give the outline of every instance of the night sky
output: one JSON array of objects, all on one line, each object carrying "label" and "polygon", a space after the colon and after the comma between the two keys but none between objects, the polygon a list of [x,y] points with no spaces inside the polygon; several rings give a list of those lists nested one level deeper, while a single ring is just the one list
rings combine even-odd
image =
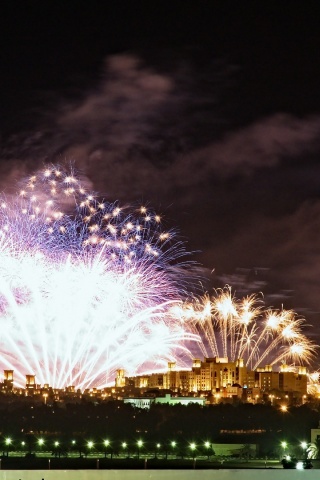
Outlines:
[{"label": "night sky", "polygon": [[86,176],[91,188],[111,201],[120,200],[121,204],[147,202],[164,215],[166,225],[177,229],[200,266],[199,272],[209,280],[208,288],[231,285],[238,295],[263,291],[268,306],[294,308],[312,324],[307,333],[320,342],[320,9],[301,2],[220,2],[210,1],[90,2],[80,8],[77,2],[11,1],[2,1],[0,19],[0,125],[1,143],[0,188],[9,194],[16,189],[18,180],[48,162],[72,163]]}]

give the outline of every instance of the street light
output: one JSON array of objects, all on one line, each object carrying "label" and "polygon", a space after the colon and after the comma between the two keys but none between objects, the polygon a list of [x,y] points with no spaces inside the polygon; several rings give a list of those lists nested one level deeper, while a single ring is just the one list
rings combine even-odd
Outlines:
[{"label": "street light", "polygon": [[122,442],[122,444],[121,445],[125,453],[125,449],[127,449],[127,457],[128,455],[128,446],[126,442]]},{"label": "street light", "polygon": [[206,449],[207,453],[208,461],[210,457],[210,455],[212,451],[211,443],[208,441],[207,440],[204,444],[205,449]]},{"label": "street light", "polygon": [[137,442],[138,450],[138,458],[139,460],[140,453],[140,449],[143,445],[143,441],[142,440],[138,440]]},{"label": "street light", "polygon": [[304,455],[302,456],[306,457],[306,450],[308,445],[306,441],[302,441],[300,445],[303,451],[303,452]]},{"label": "street light", "polygon": [[110,441],[107,439],[103,442],[105,449],[105,459],[107,454],[107,449],[110,445]]},{"label": "street light", "polygon": [[9,446],[11,445],[12,441],[13,440],[9,437],[5,439],[5,443],[7,452],[7,456],[8,456],[9,450]]},{"label": "street light", "polygon": [[283,456],[285,456],[286,450],[288,445],[286,441],[282,441],[281,444],[282,449],[283,447]]},{"label": "street light", "polygon": [[89,454],[94,446],[94,442],[92,441],[88,441],[87,443],[87,447],[89,451]]},{"label": "street light", "polygon": [[7,447],[11,445],[12,441],[12,439],[10,438],[6,438],[5,440],[5,444]]},{"label": "street light", "polygon": [[[76,447],[77,442],[76,441],[74,438],[72,441],[71,439],[71,451],[74,452],[75,452],[77,448]],[[81,456],[81,451],[80,454]]]},{"label": "street light", "polygon": [[39,438],[37,441],[37,443],[39,447],[39,451],[41,451],[43,446],[44,446],[44,440],[43,438]]},{"label": "street light", "polygon": [[[170,453],[170,451],[169,446],[166,446],[165,450],[166,454],[166,457],[165,457],[167,461],[168,456]],[[174,451],[174,449],[176,446],[176,441],[171,441],[170,444],[169,444],[173,451]]]},{"label": "street light", "polygon": [[161,447],[161,444],[159,443],[157,443],[156,446],[155,454],[155,458],[157,458],[157,451],[158,453]]},{"label": "street light", "polygon": [[192,452],[193,460],[195,457],[196,449],[196,445],[193,441],[192,443],[189,444],[191,445],[189,445]]},{"label": "street light", "polygon": [[61,448],[59,448],[60,444],[60,442],[56,440],[55,442],[54,440],[54,452],[56,457],[58,455],[60,459],[61,452]]}]

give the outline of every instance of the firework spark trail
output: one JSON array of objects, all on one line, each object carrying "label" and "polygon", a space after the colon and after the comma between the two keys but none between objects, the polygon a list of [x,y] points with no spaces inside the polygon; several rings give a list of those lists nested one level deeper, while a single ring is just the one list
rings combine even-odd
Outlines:
[{"label": "firework spark trail", "polygon": [[207,356],[228,357],[231,362],[242,358],[247,366],[253,370],[263,365],[263,360],[272,366],[281,363],[309,363],[315,355],[316,347],[302,332],[304,320],[291,310],[272,311],[261,306],[262,301],[254,295],[245,298],[241,301],[234,297],[228,285],[223,289],[217,290],[211,301],[205,296],[203,300],[203,306],[201,311],[201,301],[194,304],[188,304],[184,306],[181,315],[193,320],[195,332],[200,333],[204,340],[200,350]]},{"label": "firework spark trail", "polygon": [[[220,294],[213,303],[213,314],[215,318],[219,318],[220,324],[221,325],[220,334],[222,340],[223,350],[223,356],[227,358],[227,341],[228,333],[230,333],[231,345],[230,349],[231,351],[231,357],[234,352],[234,338],[235,334],[234,327],[234,319],[238,314],[231,293],[231,289],[227,289]],[[227,331],[230,329],[230,332]]]},{"label": "firework spark trail", "polygon": [[[237,345],[237,352],[234,356],[241,358],[245,355],[245,350],[248,349],[253,350],[254,347],[251,346],[252,341],[256,335],[256,328],[252,324],[257,318],[261,311],[261,307],[255,304],[259,303],[256,295],[252,295],[243,299],[239,306],[239,332],[237,332],[237,336],[239,341],[234,343]],[[259,342],[256,341],[255,344]],[[251,325],[251,329],[249,329]]]},{"label": "firework spark trail", "polygon": [[[273,355],[271,364],[274,364],[286,359],[287,357],[296,361],[299,357],[304,359],[306,362],[310,356],[310,348],[312,349],[311,344],[305,336],[301,333],[302,319],[296,317],[296,313],[291,310],[283,310],[279,312],[271,314],[271,319],[267,317],[266,324],[267,329],[266,331],[270,340],[269,344],[265,344],[265,348],[262,354],[258,356],[256,362],[253,367],[255,369],[265,359],[269,356],[272,351]],[[305,347],[299,350],[300,354],[293,355],[292,346],[303,345]],[[282,348],[283,352],[279,356],[277,349]],[[274,333],[270,332],[270,326]]]},{"label": "firework spark trail", "polygon": [[[207,339],[211,352],[212,356],[218,356],[218,346],[216,340],[213,323],[210,321],[212,314],[212,306],[209,297],[206,296],[202,299],[193,299],[192,303],[173,307],[171,312],[176,316],[178,316],[181,320],[185,321],[187,325],[196,322],[199,330],[200,337],[204,337]],[[202,341],[198,341],[198,346],[204,356],[208,356],[206,345]]]},{"label": "firework spark trail", "polygon": [[266,339],[268,340],[273,337],[272,332],[275,332],[279,327],[282,317],[281,313],[275,312],[269,309],[263,313],[265,318],[264,327],[259,330],[258,337],[255,342],[255,346],[251,350],[248,355],[247,361],[251,365],[255,358],[260,359],[259,363],[262,361],[261,356],[259,358],[259,347]]},{"label": "firework spark trail", "polygon": [[16,199],[7,201],[4,196],[0,202],[0,322],[2,333],[0,340],[0,362],[5,368],[14,370],[17,383],[23,387],[26,374],[35,374],[38,381],[57,387],[75,385],[81,389],[92,386],[103,386],[113,380],[116,368],[125,368],[128,373],[135,373],[146,364],[159,365],[176,357],[178,351],[188,353],[185,341],[199,341],[199,336],[188,329],[187,325],[173,312],[180,309],[183,290],[185,286],[183,257],[185,253],[183,245],[175,240],[173,232],[161,230],[161,218],[146,207],[140,207],[138,212],[129,213],[117,204],[98,200],[95,195],[85,190],[76,175],[52,165],[26,181]]}]

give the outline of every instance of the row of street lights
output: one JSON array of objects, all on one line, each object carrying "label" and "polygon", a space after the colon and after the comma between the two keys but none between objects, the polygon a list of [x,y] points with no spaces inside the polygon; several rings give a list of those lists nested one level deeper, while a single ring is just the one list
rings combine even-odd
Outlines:
[{"label": "row of street lights", "polygon": [[[104,450],[106,456],[108,450],[112,456],[113,448],[113,443],[108,439],[106,439],[101,442],[94,442],[93,440],[89,440],[83,443],[77,444],[76,440],[72,440],[70,445],[72,449],[78,448],[79,451],[85,451],[90,454],[97,450]],[[43,451],[46,446],[48,450],[58,451],[62,449],[67,450],[68,448],[66,443],[55,440],[52,442],[47,441],[43,438],[38,438],[33,444],[32,450],[36,450]],[[202,454],[206,453],[209,458],[213,453],[211,442],[205,441],[199,445],[192,441],[183,447],[187,447],[185,451],[189,451],[194,459],[198,450],[202,450]],[[145,442],[140,439],[135,442],[127,443],[129,442],[123,441],[117,445],[123,453],[129,455],[129,450],[135,450],[139,459],[142,448],[146,446]],[[3,443],[8,456],[9,451],[17,450],[15,451],[30,449],[30,445],[24,440],[18,443],[14,442],[11,437],[6,437]],[[173,453],[178,451],[178,445],[176,441],[172,441],[168,444],[155,443],[154,448],[154,453],[155,457],[162,452],[165,452],[166,458],[170,451]],[[283,450],[283,457],[289,460],[290,456],[288,452],[289,445],[286,441],[282,441],[281,446]],[[309,444],[305,441],[301,441],[300,446],[303,452],[303,456],[306,457]]]},{"label": "row of street lights", "polygon": [[[102,442],[95,443],[92,439],[78,446],[81,450],[87,450],[90,454],[97,447],[103,446],[105,453],[109,448],[112,452],[112,442],[107,439]],[[50,443],[39,437],[33,445],[35,450],[37,446],[41,452],[47,445],[47,450],[58,449],[63,446],[66,447],[65,443],[62,443],[57,440]],[[25,450],[29,446],[26,441],[22,441],[19,443],[14,443],[11,437],[6,437],[4,441],[5,450],[8,452],[14,450]],[[134,443],[129,443],[125,441],[121,442],[120,446],[123,452],[127,451],[127,456],[129,453],[129,448],[134,449],[138,452],[138,459],[141,451],[145,444],[140,438]],[[212,445],[209,441],[205,441],[202,445],[198,445],[194,442],[192,442],[187,445],[194,458],[197,449],[201,447],[206,450],[206,454],[210,455],[210,449],[212,449]],[[155,443],[155,452],[165,451],[167,457],[168,451],[168,447],[173,452],[177,450],[178,445],[176,441],[171,441],[170,443],[164,445],[160,443]],[[71,447],[75,449],[77,446],[76,440],[71,440]]]}]

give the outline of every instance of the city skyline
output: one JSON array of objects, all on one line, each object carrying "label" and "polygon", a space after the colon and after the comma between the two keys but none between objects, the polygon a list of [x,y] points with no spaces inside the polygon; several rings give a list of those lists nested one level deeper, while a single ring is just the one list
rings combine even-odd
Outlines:
[{"label": "city skyline", "polygon": [[[0,384],[0,390],[3,394],[41,398],[46,405],[48,401],[58,401],[85,396],[99,398],[100,400],[121,399],[140,407],[141,399],[161,397],[167,399],[162,402],[187,404],[193,402],[192,398],[198,398],[197,403],[206,404],[218,403],[222,401],[239,401],[247,403],[269,403],[281,406],[284,412],[292,402],[302,404],[311,398],[319,399],[319,374],[317,379],[308,373],[306,366],[294,367],[282,364],[277,371],[272,365],[266,365],[250,371],[241,358],[231,362],[228,358],[216,358],[193,359],[188,368],[181,369],[175,362],[168,362],[167,368],[162,371],[158,370],[129,376],[124,369],[117,369],[113,385],[101,387],[91,386],[82,390],[75,385],[65,385],[58,387],[49,383],[39,384],[34,374],[25,374],[25,386],[15,384],[14,370],[4,369],[3,374],[3,380]],[[148,409],[150,406],[151,399],[147,404]]]}]

